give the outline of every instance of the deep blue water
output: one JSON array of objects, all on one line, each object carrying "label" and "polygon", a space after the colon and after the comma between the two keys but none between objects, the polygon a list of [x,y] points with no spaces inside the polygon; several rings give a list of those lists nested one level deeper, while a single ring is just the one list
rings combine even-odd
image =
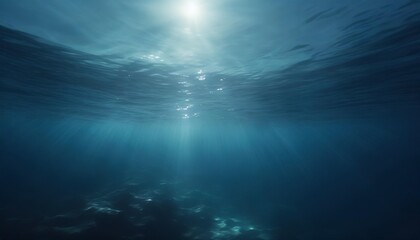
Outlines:
[{"label": "deep blue water", "polygon": [[218,240],[420,239],[420,1],[362,0],[275,1],[227,0],[204,1],[134,0],[15,1],[0,0],[0,240],[19,239],[35,239]]}]

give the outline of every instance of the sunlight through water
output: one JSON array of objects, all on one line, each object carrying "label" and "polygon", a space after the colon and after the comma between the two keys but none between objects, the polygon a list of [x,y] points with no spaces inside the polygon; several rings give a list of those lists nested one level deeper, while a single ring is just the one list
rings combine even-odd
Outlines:
[{"label": "sunlight through water", "polygon": [[73,0],[69,1],[55,0],[0,0],[0,240],[318,240],[352,239],[359,240],[420,240],[420,235],[420,53],[420,0]]},{"label": "sunlight through water", "polygon": [[200,16],[201,12],[200,6],[199,6],[197,2],[192,2],[194,1],[187,3],[183,8],[183,12],[184,16],[188,18],[189,19],[195,20],[196,19]]}]

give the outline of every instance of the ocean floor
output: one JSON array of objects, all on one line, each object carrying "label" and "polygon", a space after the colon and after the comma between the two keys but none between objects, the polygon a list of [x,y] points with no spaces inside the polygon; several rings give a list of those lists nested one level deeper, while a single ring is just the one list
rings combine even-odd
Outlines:
[{"label": "ocean floor", "polygon": [[180,189],[176,183],[163,181],[156,184],[152,187],[146,187],[137,181],[129,181],[123,185],[82,198],[68,201],[65,211],[49,215],[42,215],[26,216],[21,218],[2,212],[0,216],[0,230],[4,239],[99,239],[150,240],[165,239],[182,240],[268,240],[273,239],[273,230],[246,219],[234,215],[233,206],[227,206],[222,199],[202,191],[194,189]]}]

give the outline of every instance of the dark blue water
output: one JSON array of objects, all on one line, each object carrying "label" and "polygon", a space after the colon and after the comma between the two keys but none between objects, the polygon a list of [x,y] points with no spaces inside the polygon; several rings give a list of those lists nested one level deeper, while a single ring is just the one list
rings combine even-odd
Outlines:
[{"label": "dark blue water", "polygon": [[176,2],[167,0],[151,1],[22,1],[0,0],[0,240],[27,239],[220,240],[413,239],[420,238],[420,1],[338,1],[256,1],[244,0]]}]

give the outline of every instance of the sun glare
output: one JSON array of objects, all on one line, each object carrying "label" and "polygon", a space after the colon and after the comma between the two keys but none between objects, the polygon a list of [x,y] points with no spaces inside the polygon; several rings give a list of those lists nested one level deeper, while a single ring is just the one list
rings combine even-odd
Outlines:
[{"label": "sun glare", "polygon": [[199,5],[195,2],[190,2],[186,4],[183,9],[183,14],[189,19],[197,19],[200,15],[200,9]]}]

